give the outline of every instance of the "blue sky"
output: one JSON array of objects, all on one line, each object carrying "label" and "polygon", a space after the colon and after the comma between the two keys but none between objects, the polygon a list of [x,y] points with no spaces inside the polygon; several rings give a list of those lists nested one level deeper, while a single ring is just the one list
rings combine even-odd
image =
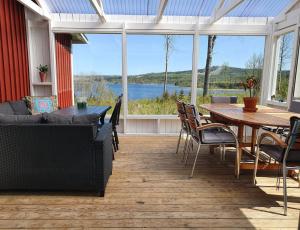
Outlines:
[{"label": "blue sky", "polygon": [[[121,41],[121,35],[117,34],[107,34],[103,35],[97,34],[87,34],[89,42],[87,45],[73,45],[74,74],[86,74],[121,75],[122,52]],[[127,35],[127,42],[128,64],[128,74],[140,74],[152,72],[162,72],[164,69],[164,36],[160,35]],[[262,36],[218,36],[216,40],[213,56],[213,65],[221,65],[226,62],[229,66],[240,67],[244,67],[248,59],[254,54],[263,54],[265,38]],[[174,47],[170,56],[169,67],[169,71],[191,70],[192,66],[192,47],[193,37],[190,35],[176,35],[174,38]],[[207,48],[207,36],[201,36],[199,43],[200,50],[199,55],[199,62],[198,67],[203,68],[205,64]]]}]

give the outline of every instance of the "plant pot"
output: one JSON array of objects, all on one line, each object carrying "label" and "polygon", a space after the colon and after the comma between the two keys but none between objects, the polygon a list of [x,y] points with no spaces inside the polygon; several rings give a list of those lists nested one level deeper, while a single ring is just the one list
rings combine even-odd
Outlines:
[{"label": "plant pot", "polygon": [[258,108],[256,107],[257,105],[258,98],[256,97],[245,97],[243,98],[244,102],[244,106],[243,111],[246,112],[256,112]]},{"label": "plant pot", "polygon": [[45,72],[39,72],[40,80],[41,82],[45,82],[46,80],[47,75],[46,74]]}]

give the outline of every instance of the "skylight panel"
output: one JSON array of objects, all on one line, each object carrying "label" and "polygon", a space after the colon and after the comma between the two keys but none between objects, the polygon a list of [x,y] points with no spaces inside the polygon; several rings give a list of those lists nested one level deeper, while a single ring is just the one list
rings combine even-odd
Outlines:
[{"label": "skylight panel", "polygon": [[163,15],[176,16],[211,16],[213,10],[218,0],[169,0]]},{"label": "skylight panel", "polygon": [[102,0],[103,4],[104,12],[107,14],[128,15],[156,15],[159,7],[160,0]]},{"label": "skylight panel", "polygon": [[[230,12],[229,12],[227,16],[240,17],[273,17],[279,15],[284,9],[292,0],[245,0],[242,3]],[[224,4],[228,4],[230,1],[227,0]]]},{"label": "skylight panel", "polygon": [[90,3],[89,0],[45,0],[48,6],[51,13],[62,13],[81,14],[94,14],[96,13],[93,7]]}]

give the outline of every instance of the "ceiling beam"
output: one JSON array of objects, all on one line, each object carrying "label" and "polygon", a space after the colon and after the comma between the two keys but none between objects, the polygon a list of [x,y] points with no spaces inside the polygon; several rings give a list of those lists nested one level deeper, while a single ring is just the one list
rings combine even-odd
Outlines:
[{"label": "ceiling beam", "polygon": [[95,10],[96,10],[97,13],[101,22],[102,23],[106,23],[107,21],[105,13],[103,7],[102,0],[90,0],[90,2]]},{"label": "ceiling beam", "polygon": [[45,12],[48,14],[50,14],[50,11],[48,6],[45,0],[36,0],[37,3],[44,11]]},{"label": "ceiling beam", "polygon": [[33,1],[29,0],[17,0],[18,2],[22,4],[29,9],[41,16],[49,20],[50,18],[51,20],[51,18],[48,12],[47,12],[35,3]]},{"label": "ceiling beam", "polygon": [[300,3],[300,0],[294,0],[292,1],[282,10],[280,14],[273,19],[274,22],[277,23],[281,21],[285,20],[287,12],[288,14],[291,9],[292,11],[292,9],[296,4]]},{"label": "ceiling beam", "polygon": [[235,8],[245,0],[231,0],[231,2],[225,6],[224,5],[225,0],[220,0],[215,9],[212,16],[211,16],[210,20],[210,24],[212,24],[219,20]]},{"label": "ceiling beam", "polygon": [[160,4],[158,10],[156,18],[156,23],[159,23],[161,20],[165,9],[168,2],[168,0],[160,0]]}]

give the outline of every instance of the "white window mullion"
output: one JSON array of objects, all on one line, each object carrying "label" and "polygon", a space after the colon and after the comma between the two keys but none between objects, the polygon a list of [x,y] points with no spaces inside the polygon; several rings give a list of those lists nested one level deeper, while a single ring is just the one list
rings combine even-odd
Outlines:
[{"label": "white window mullion", "polygon": [[297,26],[294,32],[294,36],[293,49],[292,48],[293,52],[292,55],[290,71],[289,80],[288,92],[287,99],[288,107],[289,109],[293,96],[294,87],[295,82],[295,78],[297,66],[298,60],[297,61],[297,56],[299,40],[299,26]]},{"label": "white window mullion", "polygon": [[193,46],[192,63],[192,76],[191,93],[191,102],[192,104],[196,104],[197,93],[197,89],[198,71],[198,65],[199,47],[199,35],[197,30],[193,36]]},{"label": "white window mullion", "polygon": [[272,95],[274,95],[276,94],[277,80],[277,76],[279,60],[280,50],[281,45],[281,41],[279,35],[277,38],[277,36],[273,38],[272,44],[272,48],[274,53],[273,60],[273,64],[272,68],[270,82],[271,80],[271,87],[269,95],[268,100],[271,100]]},{"label": "white window mullion", "polygon": [[125,28],[125,24],[124,23],[122,34],[122,81],[123,99],[123,108],[124,112],[123,115],[124,129],[124,133],[128,132],[127,131],[127,125],[126,127],[128,112],[128,94],[127,75],[127,37]]}]

